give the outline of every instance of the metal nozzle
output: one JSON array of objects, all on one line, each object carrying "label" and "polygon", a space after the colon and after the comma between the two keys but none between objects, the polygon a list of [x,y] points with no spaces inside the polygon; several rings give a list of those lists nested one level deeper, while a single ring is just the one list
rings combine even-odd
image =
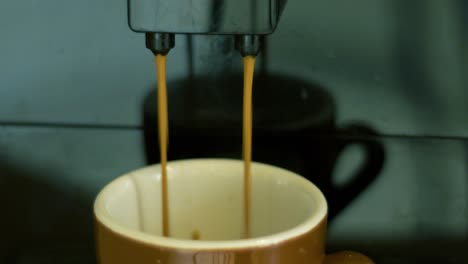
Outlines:
[{"label": "metal nozzle", "polygon": [[263,36],[259,35],[238,35],[240,36],[236,36],[235,44],[235,48],[240,52],[243,57],[248,56],[257,56],[260,51],[262,45],[262,40]]},{"label": "metal nozzle", "polygon": [[168,33],[146,33],[146,47],[152,51],[154,55],[167,55],[171,48],[175,47],[175,39],[174,34]]}]

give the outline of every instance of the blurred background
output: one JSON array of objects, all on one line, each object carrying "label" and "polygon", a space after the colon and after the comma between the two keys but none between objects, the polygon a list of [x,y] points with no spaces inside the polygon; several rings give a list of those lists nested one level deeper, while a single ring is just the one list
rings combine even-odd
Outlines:
[{"label": "blurred background", "polygon": [[[266,47],[257,64],[257,71],[321,86],[320,90],[328,95],[333,113],[328,119],[338,128],[309,134],[307,141],[319,144],[318,149],[331,147],[321,142],[349,142],[351,138],[363,142],[378,142],[385,154],[372,179],[331,222],[328,241],[330,250],[353,249],[364,252],[380,263],[468,263],[466,252],[468,245],[468,96],[467,77],[468,1],[458,0],[407,1],[403,0],[289,0],[276,32],[267,38]],[[2,0],[0,6],[0,197],[3,209],[0,214],[0,263],[94,263],[92,202],[100,188],[119,175],[152,162],[148,157],[147,118],[149,96],[156,86],[152,54],[144,47],[144,36],[128,29],[126,0],[94,0]],[[168,62],[168,85],[171,95],[190,89],[190,85],[174,85],[180,81],[200,76],[209,76],[216,80],[242,72],[241,57],[231,46],[232,41],[210,36],[177,36],[175,48],[170,52]],[[333,183],[346,185],[350,174],[369,158],[361,144],[352,143],[337,155],[333,155],[328,175]],[[201,93],[222,108],[224,104],[222,85],[217,84]],[[356,133],[337,129],[357,123],[371,129],[373,133]],[[288,113],[289,107],[276,102],[265,107],[267,113]],[[308,155],[307,150],[300,159],[302,163],[315,163],[321,152]],[[285,142],[296,135],[292,132],[277,139]],[[318,96],[300,89],[302,98]],[[314,116],[317,103],[312,100],[309,106]],[[177,121],[177,107],[171,113]]]}]

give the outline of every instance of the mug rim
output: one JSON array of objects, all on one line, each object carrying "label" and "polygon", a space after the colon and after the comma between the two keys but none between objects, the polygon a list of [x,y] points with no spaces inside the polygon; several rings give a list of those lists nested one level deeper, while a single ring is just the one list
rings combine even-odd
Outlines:
[{"label": "mug rim", "polygon": [[[93,208],[95,220],[111,231],[130,240],[139,242],[154,246],[169,248],[191,250],[200,250],[207,249],[226,250],[265,247],[279,244],[299,237],[309,232],[318,226],[326,219],[328,209],[326,200],[322,192],[314,184],[303,177],[293,172],[273,165],[251,161],[251,169],[258,168],[264,168],[273,169],[279,171],[291,181],[305,188],[317,203],[317,207],[314,213],[307,217],[307,219],[294,227],[284,231],[260,237],[232,240],[190,240],[159,236],[132,229],[112,221],[111,217],[105,210],[105,202],[114,187],[124,183],[128,178],[145,171],[158,169],[160,164],[149,165],[126,173],[116,178],[102,188],[95,199]],[[198,158],[194,159],[187,159],[168,161],[168,166],[180,163],[238,163],[242,165],[244,161],[236,159],[214,158]]]}]

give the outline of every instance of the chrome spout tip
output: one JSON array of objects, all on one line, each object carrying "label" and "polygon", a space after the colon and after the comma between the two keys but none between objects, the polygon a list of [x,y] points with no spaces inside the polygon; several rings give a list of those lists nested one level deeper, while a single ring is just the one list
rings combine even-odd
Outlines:
[{"label": "chrome spout tip", "polygon": [[263,36],[259,35],[240,35],[236,36],[235,44],[235,48],[240,52],[243,57],[248,56],[252,56],[254,57],[258,55],[260,51],[262,46]]},{"label": "chrome spout tip", "polygon": [[146,40],[146,47],[152,51],[154,55],[167,55],[171,49],[175,46],[175,38],[174,34],[170,33],[147,33],[145,34]]}]

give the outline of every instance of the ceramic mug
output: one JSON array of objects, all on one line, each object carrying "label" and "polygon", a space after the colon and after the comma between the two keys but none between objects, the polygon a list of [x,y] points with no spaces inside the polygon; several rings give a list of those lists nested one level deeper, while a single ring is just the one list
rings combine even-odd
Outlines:
[{"label": "ceramic mug", "polygon": [[[281,168],[260,163],[252,163],[251,238],[244,239],[243,163],[241,160],[218,159],[194,159],[168,162],[169,219],[170,237],[162,237],[161,196],[161,178],[159,165],[149,166],[126,174],[116,179],[103,188],[96,198],[94,206],[97,246],[97,255],[99,264],[183,264],[317,264],[374,263],[362,254],[351,252],[344,252],[326,256],[325,251],[327,204],[323,195],[317,187],[299,175]],[[195,233],[199,240],[191,240]]]}]

